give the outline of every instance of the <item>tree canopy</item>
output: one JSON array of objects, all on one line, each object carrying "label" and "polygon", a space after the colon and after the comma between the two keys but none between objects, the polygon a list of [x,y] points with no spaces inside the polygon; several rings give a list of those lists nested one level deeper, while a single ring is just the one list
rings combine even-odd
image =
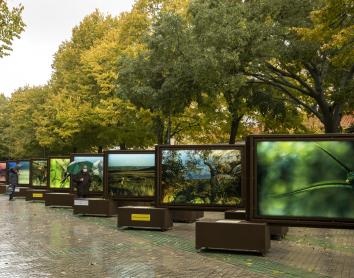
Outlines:
[{"label": "tree canopy", "polygon": [[[113,147],[140,149],[152,147],[156,144],[183,143],[234,143],[251,133],[273,133],[342,132],[341,120],[344,115],[353,115],[354,99],[353,90],[354,58],[353,35],[353,3],[348,0],[250,0],[246,1],[196,0],[138,0],[130,11],[116,16],[104,15],[97,10],[87,16],[73,29],[71,38],[60,45],[54,57],[52,77],[44,86],[18,88],[9,99],[0,95],[0,114],[3,120],[0,125],[5,134],[0,139],[0,156],[14,158],[78,152],[99,151]],[[1,17],[1,36],[6,35],[5,44],[0,50],[0,57],[8,53],[12,38],[19,35],[24,26],[20,17],[23,7],[8,10],[5,1],[0,1],[1,13],[7,12],[7,17]],[[310,120],[316,123],[314,129],[306,122]]]}]

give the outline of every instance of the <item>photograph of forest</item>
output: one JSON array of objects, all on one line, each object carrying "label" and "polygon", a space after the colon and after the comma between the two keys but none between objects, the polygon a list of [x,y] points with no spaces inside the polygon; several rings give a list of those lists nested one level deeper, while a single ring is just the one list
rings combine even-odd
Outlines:
[{"label": "photograph of forest", "polygon": [[354,219],[354,141],[266,141],[256,143],[257,177],[257,194],[258,198],[257,211],[260,216],[307,217]]},{"label": "photograph of forest", "polygon": [[28,161],[19,161],[20,167],[18,183],[20,185],[29,185],[30,183],[30,162]]},{"label": "photograph of forest", "polygon": [[74,161],[80,162],[84,161],[88,161],[93,163],[93,168],[89,170],[92,180],[91,185],[89,189],[89,191],[94,192],[103,192],[103,155],[101,156],[75,156],[73,157]]},{"label": "photograph of forest", "polygon": [[0,183],[5,183],[6,181],[7,175],[7,171],[6,162],[0,162]]},{"label": "photograph of forest", "polygon": [[70,158],[51,158],[50,161],[50,180],[49,187],[51,188],[55,188],[59,189],[60,188],[65,189],[69,189],[70,187],[70,177],[66,177],[66,169],[70,162]]},{"label": "photograph of forest", "polygon": [[116,198],[120,198],[153,197],[155,193],[155,153],[117,153],[108,155],[108,181],[109,195]]},{"label": "photograph of forest", "polygon": [[160,178],[161,188],[160,203],[165,204],[192,205],[227,206],[236,206],[240,204],[242,200],[241,192],[242,162],[241,150],[231,149],[200,149],[198,150],[177,149],[173,150],[162,150],[162,155],[161,162],[162,172]]},{"label": "photograph of forest", "polygon": [[47,185],[48,179],[47,181],[48,165],[48,161],[46,160],[33,160],[32,163],[31,171],[32,175],[32,186],[38,186],[46,187]]}]

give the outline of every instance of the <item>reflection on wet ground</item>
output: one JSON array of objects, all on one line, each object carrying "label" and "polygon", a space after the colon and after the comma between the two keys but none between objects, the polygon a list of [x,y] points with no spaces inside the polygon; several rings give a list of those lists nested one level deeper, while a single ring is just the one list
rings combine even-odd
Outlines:
[{"label": "reflection on wet ground", "polygon": [[[194,224],[175,224],[172,230],[165,232],[142,230],[117,230],[115,217],[111,218],[74,216],[71,209],[57,209],[45,207],[43,203],[32,203],[19,199],[9,203],[6,196],[0,196],[0,277],[151,277],[292,277],[354,277],[354,231],[350,230],[291,228],[285,241],[272,241],[272,248],[266,257],[250,254],[230,252],[197,252],[194,247]],[[222,218],[222,213],[206,213],[206,218]]]}]

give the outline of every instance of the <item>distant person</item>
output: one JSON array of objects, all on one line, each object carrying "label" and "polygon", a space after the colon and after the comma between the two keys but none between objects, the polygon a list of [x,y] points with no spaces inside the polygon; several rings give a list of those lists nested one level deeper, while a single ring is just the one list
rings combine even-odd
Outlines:
[{"label": "distant person", "polygon": [[19,166],[18,166],[11,168],[9,171],[9,184],[11,188],[11,192],[9,196],[9,201],[13,200],[13,198],[15,194],[15,190],[18,184],[18,182]]},{"label": "distant person", "polygon": [[92,179],[90,174],[87,166],[83,166],[83,169],[78,174],[73,177],[73,180],[76,185],[77,189],[77,196],[80,198],[86,198],[89,192],[89,188],[91,184]]}]

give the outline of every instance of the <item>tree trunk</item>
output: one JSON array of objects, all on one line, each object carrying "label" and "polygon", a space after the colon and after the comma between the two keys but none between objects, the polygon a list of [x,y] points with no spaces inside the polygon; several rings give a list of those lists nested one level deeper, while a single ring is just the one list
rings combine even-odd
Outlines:
[{"label": "tree trunk", "polygon": [[169,145],[171,144],[171,131],[172,125],[171,116],[171,112],[169,112],[168,119],[168,123],[167,127],[166,138],[165,143]]},{"label": "tree trunk", "polygon": [[231,129],[230,130],[229,144],[235,144],[236,140],[236,138],[238,131],[240,123],[243,117],[243,115],[239,115],[236,113],[232,113]]},{"label": "tree trunk", "polygon": [[154,120],[155,122],[155,126],[157,142],[159,144],[163,144],[164,142],[164,123],[160,116],[156,116]]},{"label": "tree trunk", "polygon": [[120,150],[126,150],[127,148],[126,149],[126,144],[125,143],[121,143],[119,144]]},{"label": "tree trunk", "polygon": [[100,146],[98,148],[98,153],[102,153],[103,152],[103,148],[104,147]]},{"label": "tree trunk", "polygon": [[325,133],[339,133],[340,131],[340,125],[341,117],[338,115],[327,115],[329,116],[324,115],[323,118],[323,122],[325,130]]}]

